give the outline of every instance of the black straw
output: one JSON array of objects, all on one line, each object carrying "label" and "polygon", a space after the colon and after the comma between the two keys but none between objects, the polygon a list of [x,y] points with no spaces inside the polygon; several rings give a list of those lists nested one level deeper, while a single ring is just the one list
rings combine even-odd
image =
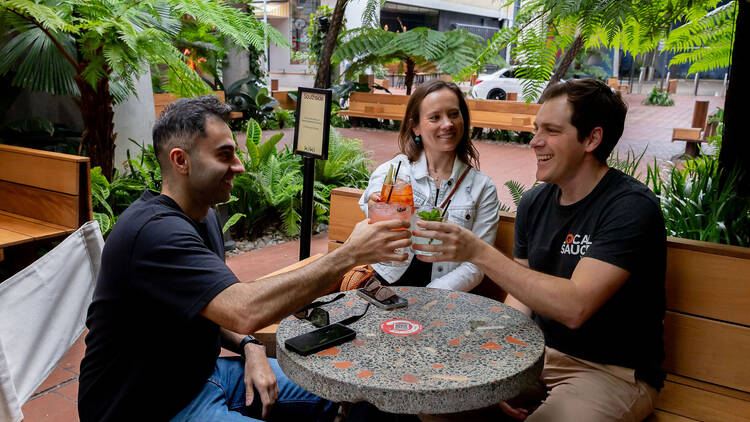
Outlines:
[{"label": "black straw", "polygon": [[399,161],[395,174],[391,183],[391,188],[389,192],[388,196],[385,203],[389,203],[392,192],[394,189],[402,161]]}]

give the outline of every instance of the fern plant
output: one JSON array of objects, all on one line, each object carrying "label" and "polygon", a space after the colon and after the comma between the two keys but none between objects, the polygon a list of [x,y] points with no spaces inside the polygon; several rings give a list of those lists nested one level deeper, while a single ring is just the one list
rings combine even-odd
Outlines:
[{"label": "fern plant", "polygon": [[713,69],[731,66],[731,49],[732,37],[736,23],[736,15],[737,5],[736,1],[731,1],[702,16],[697,17],[672,31],[666,41],[665,48],[676,54],[670,61],[670,65],[679,65],[685,63],[690,63],[688,74],[709,71]]},{"label": "fern plant", "polygon": [[396,33],[377,28],[357,28],[344,34],[344,42],[338,45],[332,57],[334,64],[348,59],[351,63],[344,76],[348,78],[370,66],[401,63],[404,69],[406,90],[408,96],[411,92],[417,66],[424,67],[434,64],[441,73],[455,74],[472,62],[482,49],[481,38],[464,30],[441,32],[422,27],[418,27],[407,31]]},{"label": "fern plant", "polygon": [[172,75],[180,80],[186,93],[197,94],[206,93],[211,89],[186,62],[185,55],[172,44],[180,30],[180,17],[187,16],[200,23],[210,25],[219,33],[228,36],[240,47],[254,46],[260,49],[264,44],[264,33],[278,45],[289,45],[284,37],[271,26],[260,23],[252,16],[220,0],[189,1],[181,0],[144,0],[136,2],[124,2],[104,0],[76,1],[34,0],[0,0],[0,41],[0,76],[14,72],[13,85],[35,91],[74,96],[85,126],[82,140],[93,166],[100,166],[104,176],[111,180],[113,173],[114,127],[112,106],[134,94],[137,77],[148,70],[148,64],[164,63]]}]

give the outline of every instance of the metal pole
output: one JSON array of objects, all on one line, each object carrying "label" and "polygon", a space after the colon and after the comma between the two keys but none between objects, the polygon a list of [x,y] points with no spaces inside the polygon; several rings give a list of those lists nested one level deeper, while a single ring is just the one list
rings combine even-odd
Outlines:
[{"label": "metal pole", "polygon": [[696,72],[694,86],[694,96],[697,96],[698,94],[699,76],[699,72]]},{"label": "metal pole", "polygon": [[315,172],[315,158],[308,157],[304,157],[303,168],[303,194],[301,230],[300,235],[300,260],[306,259],[310,256],[312,231],[313,209],[313,196]]},{"label": "metal pole", "polygon": [[722,96],[726,96],[727,83],[728,73],[725,72],[723,83],[723,85]]},{"label": "metal pole", "polygon": [[267,18],[267,0],[263,0],[263,11],[264,33],[264,51],[267,71],[266,78],[266,85],[270,91],[271,84],[270,77],[270,65],[269,48],[267,30],[268,19]]},{"label": "metal pole", "polygon": [[646,72],[646,67],[642,67],[640,70],[640,73],[638,83],[638,94],[641,94],[642,83]]}]

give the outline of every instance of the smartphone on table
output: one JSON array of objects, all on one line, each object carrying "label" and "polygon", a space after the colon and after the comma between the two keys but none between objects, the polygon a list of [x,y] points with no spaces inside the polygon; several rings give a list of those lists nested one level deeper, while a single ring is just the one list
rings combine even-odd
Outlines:
[{"label": "smartphone on table", "polygon": [[349,341],[356,337],[356,332],[350,328],[338,323],[334,323],[315,330],[286,340],[285,347],[290,350],[303,356],[306,356]]}]

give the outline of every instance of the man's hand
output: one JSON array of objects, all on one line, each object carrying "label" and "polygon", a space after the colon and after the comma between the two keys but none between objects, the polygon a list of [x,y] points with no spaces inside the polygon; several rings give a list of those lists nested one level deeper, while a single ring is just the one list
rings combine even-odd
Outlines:
[{"label": "man's hand", "polygon": [[245,358],[244,379],[246,390],[246,406],[250,406],[254,400],[254,389],[258,390],[262,404],[262,419],[265,420],[271,408],[278,397],[278,389],[276,377],[267,360],[265,346],[249,343],[245,345],[244,352]]},{"label": "man's hand", "polygon": [[487,244],[469,230],[453,223],[446,223],[418,220],[417,223],[418,229],[413,232],[414,236],[436,239],[442,241],[442,244],[413,244],[412,249],[430,252],[438,252],[438,254],[429,256],[423,255],[417,255],[418,259],[427,262],[438,262],[442,261],[463,262],[469,262],[478,254],[480,247]]},{"label": "man's hand", "polygon": [[510,405],[506,402],[500,402],[499,406],[505,414],[517,420],[524,420],[528,417],[529,413],[528,409],[520,408],[515,408]]},{"label": "man's hand", "polygon": [[352,233],[343,246],[353,255],[356,265],[369,264],[386,261],[404,261],[409,255],[395,253],[394,249],[407,247],[411,244],[408,220],[390,220],[369,224],[368,220],[363,220],[356,225]]}]

